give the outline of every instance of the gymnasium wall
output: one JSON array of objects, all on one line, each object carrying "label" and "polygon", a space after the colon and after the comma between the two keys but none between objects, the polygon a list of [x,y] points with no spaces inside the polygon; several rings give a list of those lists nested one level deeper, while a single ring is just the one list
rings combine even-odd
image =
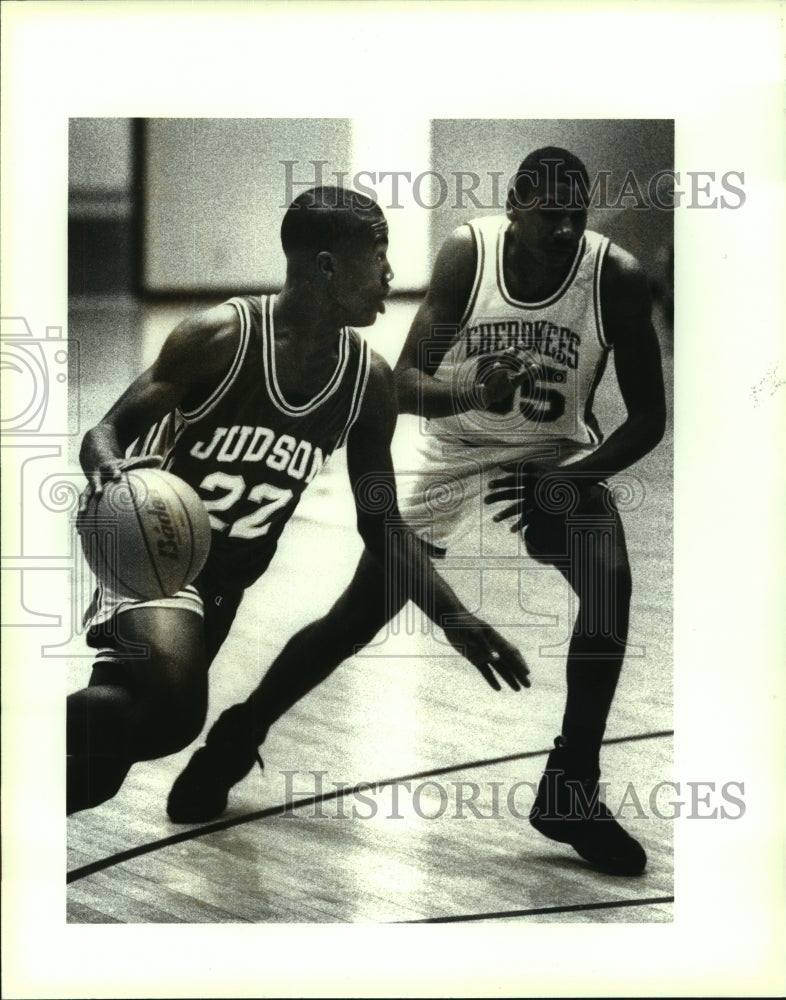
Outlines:
[{"label": "gymnasium wall", "polygon": [[[628,171],[632,170],[644,192],[653,174],[673,166],[673,122],[657,120],[487,120],[381,121],[336,119],[184,120],[148,120],[145,130],[145,284],[153,291],[277,287],[283,279],[284,267],[278,239],[281,214],[290,197],[319,177],[334,183],[337,175],[374,192],[391,221],[391,257],[398,291],[423,291],[439,244],[454,227],[472,216],[502,210],[509,177],[527,152],[542,145],[561,145],[579,154],[591,174],[609,170],[610,203],[615,203]],[[664,251],[671,243],[671,212],[635,209],[631,197],[618,207],[593,210],[589,222],[635,253],[653,276],[663,267]],[[481,180],[474,194],[482,209],[467,195],[473,173]],[[396,188],[389,174],[400,173]],[[326,161],[317,169],[313,161]]]},{"label": "gymnasium wall", "polygon": [[68,237],[68,287],[70,296],[83,296],[131,293],[136,285],[138,258],[135,223],[137,200],[135,185],[134,125],[129,119],[75,118],[69,120]]},{"label": "gymnasium wall", "polygon": [[69,120],[69,188],[72,195],[87,194],[125,194],[130,191],[132,183],[132,122],[128,119],[81,118]]},{"label": "gymnasium wall", "polygon": [[[279,235],[282,215],[290,200],[283,161],[297,161],[290,169],[294,180],[313,177],[314,168],[308,161],[325,161],[325,183],[335,182],[329,172],[350,170],[352,129],[348,119],[152,119],[145,122],[144,141],[145,183],[143,205],[144,256],[144,284],[147,291],[162,292],[277,289],[284,280],[285,268]],[[304,186],[292,187],[295,197]]]},{"label": "gymnasium wall", "polygon": [[[592,178],[598,171],[610,171],[608,186],[612,205],[631,169],[644,191],[652,176],[673,166],[673,122],[658,120],[398,120],[386,119],[149,119],[135,122],[119,119],[74,119],[71,123],[70,176],[70,277],[73,292],[135,290],[165,296],[275,290],[283,281],[285,270],[279,239],[280,219],[289,200],[316,180],[352,184],[375,194],[385,209],[391,225],[390,258],[395,272],[394,291],[422,293],[442,239],[457,225],[471,217],[502,211],[509,178],[527,152],[542,145],[564,145],[584,159]],[[670,279],[673,213],[656,209],[636,210],[630,197],[616,207],[591,210],[589,222],[638,256],[658,286]],[[400,173],[396,189],[390,174]]]},{"label": "gymnasium wall", "polygon": [[[619,203],[619,207],[591,209],[587,226],[598,229],[637,256],[654,279],[662,272],[664,257],[672,246],[673,212],[651,208],[643,210],[634,208],[636,197],[620,198],[627,172],[632,170],[645,198],[650,180],[658,171],[674,169],[673,121],[669,120],[436,120],[431,122],[431,160],[449,181],[449,197],[431,213],[429,252],[432,260],[442,242],[453,228],[469,218],[501,211],[509,181],[527,152],[550,145],[564,147],[583,159],[592,180],[600,171],[610,171],[608,204]],[[475,207],[467,193],[472,181],[468,177],[459,182],[465,191],[457,197],[459,171],[473,172],[481,178],[474,195],[483,207],[495,203],[497,208]],[[493,172],[503,173],[495,182]]]}]

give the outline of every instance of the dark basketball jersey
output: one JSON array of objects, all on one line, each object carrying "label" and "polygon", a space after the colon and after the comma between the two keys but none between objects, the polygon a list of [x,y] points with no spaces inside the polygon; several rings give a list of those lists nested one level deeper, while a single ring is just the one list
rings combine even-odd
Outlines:
[{"label": "dark basketball jersey", "polygon": [[208,511],[212,528],[211,551],[202,574],[247,587],[264,572],[273,557],[278,539],[306,489],[336,448],[342,447],[360,410],[369,372],[369,345],[353,330],[343,328],[339,335],[338,361],[331,378],[309,402],[295,405],[285,399],[277,381],[273,316],[274,296],[245,296],[228,300],[240,315],[240,344],[230,369],[217,389],[197,409],[170,413],[132,446],[132,454],[157,454],[164,457],[164,468],[185,480],[198,492]]}]

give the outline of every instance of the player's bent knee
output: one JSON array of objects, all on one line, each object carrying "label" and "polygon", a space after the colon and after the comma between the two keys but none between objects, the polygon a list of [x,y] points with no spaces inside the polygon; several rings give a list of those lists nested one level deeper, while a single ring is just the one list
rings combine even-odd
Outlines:
[{"label": "player's bent knee", "polygon": [[201,711],[185,711],[163,718],[158,712],[156,718],[149,720],[144,739],[144,747],[141,759],[154,760],[177,753],[189,746],[200,734],[204,725],[206,713]]}]

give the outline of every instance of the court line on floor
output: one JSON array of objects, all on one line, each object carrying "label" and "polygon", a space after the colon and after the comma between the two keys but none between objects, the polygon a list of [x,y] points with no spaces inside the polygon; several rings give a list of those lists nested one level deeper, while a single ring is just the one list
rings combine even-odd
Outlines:
[{"label": "court line on floor", "polygon": [[[434,777],[463,770],[480,768],[513,761],[549,755],[551,748],[543,750],[529,751],[435,768],[393,778],[381,779],[373,782],[363,781],[351,787],[345,787],[318,795],[244,814],[233,818],[200,825],[170,836],[125,850],[67,872],[66,880],[68,884],[116,865],[179,843],[248,823],[352,795],[360,791],[371,791],[413,780]],[[673,729],[606,739],[603,745],[609,745],[674,736]]]},{"label": "court line on floor", "polygon": [[446,916],[416,919],[405,921],[395,921],[394,923],[418,924],[467,922],[480,920],[514,918],[525,916],[534,916],[550,914],[566,913],[606,909],[673,903],[675,899],[674,895],[663,897],[654,897],[632,900],[612,901],[549,907],[543,907],[517,910],[497,911],[488,913]]}]

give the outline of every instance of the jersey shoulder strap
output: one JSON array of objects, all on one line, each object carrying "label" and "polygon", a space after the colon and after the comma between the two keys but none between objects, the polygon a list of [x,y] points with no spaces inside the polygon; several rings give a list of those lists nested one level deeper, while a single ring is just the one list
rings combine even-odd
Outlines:
[{"label": "jersey shoulder strap", "polygon": [[469,298],[461,318],[460,325],[464,327],[472,315],[482,288],[490,281],[496,284],[496,261],[498,241],[502,230],[507,224],[507,217],[496,215],[477,218],[467,223],[473,237],[476,255],[476,263],[474,279]]},{"label": "jersey shoulder strap", "polygon": [[345,445],[349,432],[356,421],[360,412],[369,377],[371,357],[368,343],[353,329],[347,329],[351,355],[356,359],[356,369],[349,409],[347,420],[335,446],[339,448]]},{"label": "jersey shoulder strap", "polygon": [[226,374],[213,391],[200,405],[189,411],[181,409],[181,415],[189,423],[203,418],[220,402],[231,388],[237,379],[247,353],[252,331],[252,320],[248,298],[235,297],[224,303],[234,307],[238,314],[240,322],[240,334],[236,351],[231,364]]}]

